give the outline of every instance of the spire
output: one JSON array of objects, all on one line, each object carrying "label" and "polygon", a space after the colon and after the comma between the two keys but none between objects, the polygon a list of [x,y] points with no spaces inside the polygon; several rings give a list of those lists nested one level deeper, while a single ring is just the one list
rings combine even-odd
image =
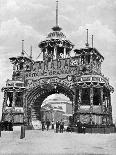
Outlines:
[{"label": "spire", "polygon": [[21,56],[24,56],[24,40],[22,40],[22,49]]},{"label": "spire", "polygon": [[58,0],[56,0],[56,27],[58,27]]},{"label": "spire", "polygon": [[87,31],[87,41],[85,45],[87,46],[85,47],[89,47],[88,38],[88,29],[86,29]]},{"label": "spire", "polygon": [[92,36],[92,49],[93,47],[93,34]]},{"label": "spire", "polygon": [[60,31],[61,29],[58,25],[58,0],[56,0],[56,26],[55,26],[52,28],[54,32],[55,31]]},{"label": "spire", "polygon": [[30,59],[32,59],[32,45],[30,48]]}]

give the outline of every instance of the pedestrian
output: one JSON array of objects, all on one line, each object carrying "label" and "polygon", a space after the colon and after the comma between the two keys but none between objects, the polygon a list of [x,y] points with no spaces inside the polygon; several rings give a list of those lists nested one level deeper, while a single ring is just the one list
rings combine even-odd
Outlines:
[{"label": "pedestrian", "polygon": [[60,133],[63,133],[64,125],[64,123],[61,119],[60,126]]},{"label": "pedestrian", "polygon": [[51,122],[52,128],[53,130],[54,128],[54,121]]},{"label": "pedestrian", "polygon": [[44,131],[45,127],[45,121],[43,120],[41,121],[42,127],[42,131]]},{"label": "pedestrian", "polygon": [[49,118],[46,122],[47,128],[47,132],[49,129],[50,123]]},{"label": "pedestrian", "polygon": [[58,133],[59,129],[59,121],[56,121],[56,133]]}]

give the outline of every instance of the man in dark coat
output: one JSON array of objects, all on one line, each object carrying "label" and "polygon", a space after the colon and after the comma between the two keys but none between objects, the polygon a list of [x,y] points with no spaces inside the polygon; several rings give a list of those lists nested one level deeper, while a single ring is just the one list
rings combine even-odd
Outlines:
[{"label": "man in dark coat", "polygon": [[59,129],[59,123],[60,125],[59,121],[56,121],[56,133],[58,133]]},{"label": "man in dark coat", "polygon": [[48,119],[46,122],[47,128],[47,132],[49,130],[50,122]]},{"label": "man in dark coat", "polygon": [[45,121],[43,120],[41,121],[42,127],[42,131],[44,131],[45,127]]},{"label": "man in dark coat", "polygon": [[52,128],[53,130],[54,128],[54,121],[51,122]]},{"label": "man in dark coat", "polygon": [[64,123],[61,119],[60,126],[60,133],[63,133],[64,125]]}]

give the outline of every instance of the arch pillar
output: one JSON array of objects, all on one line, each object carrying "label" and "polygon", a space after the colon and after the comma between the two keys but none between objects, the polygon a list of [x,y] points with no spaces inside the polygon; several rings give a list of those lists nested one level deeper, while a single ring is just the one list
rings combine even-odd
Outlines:
[{"label": "arch pillar", "polygon": [[93,117],[92,119],[93,107],[93,86],[91,86],[90,89],[90,122],[92,125]]},{"label": "arch pillar", "polygon": [[108,106],[109,114],[109,123],[112,124],[113,123],[112,116],[112,111],[111,98],[111,94],[109,92],[109,108]]},{"label": "arch pillar", "polygon": [[13,89],[13,98],[12,105],[12,109],[15,109],[15,105],[16,97],[16,91],[17,90]]},{"label": "arch pillar", "polygon": [[3,103],[3,109],[6,107],[7,103],[7,91],[4,91],[4,95],[3,100],[4,98]]},{"label": "arch pillar", "polygon": [[54,61],[57,57],[57,48],[58,47],[54,46]]},{"label": "arch pillar", "polygon": [[64,58],[66,58],[66,47],[64,47]]},{"label": "arch pillar", "polygon": [[102,119],[102,123],[101,121],[102,125],[104,122],[104,117],[105,119],[104,112],[105,112],[104,109],[103,96],[104,92],[103,94],[103,87],[100,88],[101,100],[101,104],[102,116],[101,115]]},{"label": "arch pillar", "polygon": [[79,85],[79,87],[74,87],[74,97],[73,95],[74,103],[74,109],[73,113],[74,111],[73,116],[74,122],[77,123],[77,121],[80,121],[80,115],[79,110],[81,102],[81,97],[82,89]]},{"label": "arch pillar", "polygon": [[79,108],[82,102],[81,96],[82,94],[82,87],[79,87],[79,97],[78,102],[78,106]]},{"label": "arch pillar", "polygon": [[7,91],[4,90],[3,105],[2,108],[2,119],[3,121],[5,116],[4,112],[7,105]]},{"label": "arch pillar", "polygon": [[24,124],[27,124],[27,103],[26,94],[26,90],[24,90],[23,97],[23,104],[24,116]]}]

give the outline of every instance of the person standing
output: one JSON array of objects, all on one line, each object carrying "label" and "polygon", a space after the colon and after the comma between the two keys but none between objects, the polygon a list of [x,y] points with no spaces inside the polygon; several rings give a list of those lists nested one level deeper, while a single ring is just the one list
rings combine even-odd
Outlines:
[{"label": "person standing", "polygon": [[59,129],[59,121],[56,121],[56,133],[58,133]]},{"label": "person standing", "polygon": [[53,130],[54,128],[54,121],[51,122],[52,128]]},{"label": "person standing", "polygon": [[42,131],[44,131],[45,127],[45,121],[43,119],[41,123],[42,125]]},{"label": "person standing", "polygon": [[60,126],[60,133],[63,133],[64,125],[64,123],[61,119]]},{"label": "person standing", "polygon": [[49,118],[46,122],[47,128],[47,132],[49,129],[50,123]]}]

